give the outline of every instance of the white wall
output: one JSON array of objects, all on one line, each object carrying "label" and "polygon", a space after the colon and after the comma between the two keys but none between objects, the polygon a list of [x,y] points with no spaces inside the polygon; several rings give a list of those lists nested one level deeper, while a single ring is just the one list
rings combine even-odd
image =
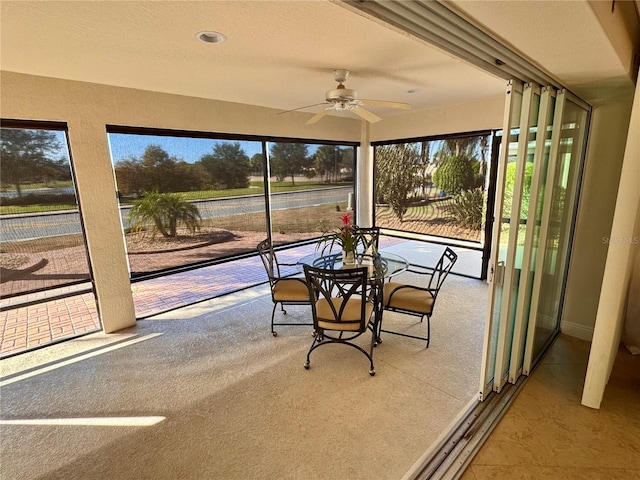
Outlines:
[{"label": "white wall", "polygon": [[67,123],[77,186],[92,267],[99,311],[104,329],[108,333],[133,325],[135,320],[128,268],[116,196],[116,188],[110,157],[105,125],[110,124],[214,132],[238,133],[256,135],[299,137],[351,141],[359,141],[361,122],[342,118],[333,118],[310,127],[303,124],[311,115],[296,113],[280,115],[274,110],[196,98],[6,72],[2,72],[0,79],[0,115],[4,118],[17,119],[59,121]]},{"label": "white wall", "polygon": [[[424,112],[409,112],[406,119],[397,116],[369,126],[356,119],[329,116],[311,127],[303,124],[312,114],[294,112],[279,116],[277,110],[148,91],[34,76],[10,72],[0,72],[0,114],[2,118],[67,122],[72,156],[76,174],[77,190],[81,205],[99,310],[105,331],[110,332],[133,325],[135,320],[124,241],[121,230],[114,177],[110,157],[105,124],[251,135],[345,141],[364,141],[367,146],[370,139],[402,138],[496,128],[500,127],[503,104],[503,97]],[[372,159],[368,147],[358,177],[359,189],[370,200],[372,185]],[[370,214],[371,205],[363,202],[358,207],[363,220]]]},{"label": "white wall", "polygon": [[608,246],[604,240],[610,235],[625,147],[633,98],[630,97],[594,107],[583,182],[567,284],[561,329],[564,333],[587,340],[592,338]]},{"label": "white wall", "polygon": [[640,207],[638,210],[638,217],[636,220],[636,227],[635,234],[632,240],[636,245],[635,260],[630,280],[625,321],[623,331],[622,340],[626,348],[634,355],[640,355],[640,260],[640,256],[638,242],[640,242]]},{"label": "white wall", "polygon": [[606,385],[608,381],[619,346],[623,327],[628,296],[639,294],[629,291],[635,257],[639,248],[634,239],[638,231],[638,221],[640,213],[640,85],[637,85],[629,129],[612,227],[610,233],[602,288],[600,292],[593,338],[581,404],[594,408],[600,407]]},{"label": "white wall", "polygon": [[371,141],[379,141],[408,138],[492,129],[501,129],[504,110],[504,95],[495,97],[462,104],[452,105],[444,107],[423,111],[410,112],[386,118],[382,121],[371,125]]},{"label": "white wall", "polygon": [[[501,128],[504,96],[449,107],[394,116],[363,129],[361,121],[329,116],[311,127],[303,124],[311,115],[297,112],[280,116],[274,110],[189,97],[19,74],[3,71],[0,80],[0,113],[3,118],[67,122],[77,180],[101,315],[106,331],[113,331],[132,324],[134,319],[127,265],[105,128],[109,124],[200,131],[350,141],[372,141]],[[601,237],[609,235],[631,102],[625,99],[595,108],[583,193],[568,284],[563,329],[567,333],[590,338],[594,324],[606,253]],[[370,159],[358,177],[360,193],[370,192],[372,171]],[[358,204],[360,218],[365,222],[372,205]]]}]

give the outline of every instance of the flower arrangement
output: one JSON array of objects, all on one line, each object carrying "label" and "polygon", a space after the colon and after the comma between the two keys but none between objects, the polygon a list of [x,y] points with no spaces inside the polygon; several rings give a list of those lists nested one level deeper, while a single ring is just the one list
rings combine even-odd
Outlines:
[{"label": "flower arrangement", "polygon": [[352,223],[351,213],[346,213],[340,217],[342,224],[338,231],[324,236],[319,242],[318,249],[321,245],[323,254],[327,247],[330,251],[336,243],[346,255],[353,259],[355,256],[357,248],[360,244],[366,244],[366,240],[358,231],[358,226]]}]

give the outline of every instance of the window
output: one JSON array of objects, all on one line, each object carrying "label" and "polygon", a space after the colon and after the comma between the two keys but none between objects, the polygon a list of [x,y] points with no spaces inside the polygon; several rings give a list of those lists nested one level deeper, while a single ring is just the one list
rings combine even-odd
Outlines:
[{"label": "window", "polygon": [[350,196],[354,191],[355,146],[303,142],[290,139],[267,139],[254,137],[118,127],[108,127],[108,133],[120,204],[122,221],[132,278],[140,277],[178,268],[202,266],[245,255],[253,255],[257,244],[270,234],[275,245],[284,245],[310,240],[339,225],[339,214],[347,209]]},{"label": "window", "polygon": [[272,235],[273,244],[282,244],[312,239],[317,237],[340,226],[340,216],[354,207],[348,200],[353,197],[354,189],[355,147],[350,146],[295,143],[268,142],[270,172],[269,183]]},{"label": "window", "polygon": [[487,182],[492,145],[492,137],[489,131],[445,137],[435,137],[375,145],[374,167],[375,223],[382,228],[404,232],[482,243],[486,201]]},{"label": "window", "polygon": [[0,139],[2,162],[1,166],[0,223],[2,234],[2,251],[1,255],[2,281],[0,289],[3,298],[90,281],[87,252],[78,207],[64,125],[50,125],[29,124],[28,128],[19,128],[23,124],[3,121]]},{"label": "window", "polygon": [[2,334],[0,357],[99,329],[99,319],[90,282],[90,269],[73,176],[65,125],[56,123],[30,122],[3,120],[1,124],[0,141],[1,156],[0,227],[2,239],[0,255],[0,330]]}]

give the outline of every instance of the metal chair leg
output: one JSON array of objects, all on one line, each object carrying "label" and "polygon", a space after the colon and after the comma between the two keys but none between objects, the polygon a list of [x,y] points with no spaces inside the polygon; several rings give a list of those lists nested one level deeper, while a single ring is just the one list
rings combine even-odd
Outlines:
[{"label": "metal chair leg", "polygon": [[278,304],[276,303],[275,302],[272,310],[271,323],[271,332],[274,337],[277,337],[277,333],[274,328],[274,318],[276,309]]},{"label": "metal chair leg", "polygon": [[430,315],[427,315],[427,331],[426,348],[430,347],[429,346],[430,338]]}]

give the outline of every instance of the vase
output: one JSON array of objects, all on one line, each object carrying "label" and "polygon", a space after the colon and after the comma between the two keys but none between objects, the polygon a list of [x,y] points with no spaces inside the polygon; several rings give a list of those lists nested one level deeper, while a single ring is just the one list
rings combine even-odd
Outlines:
[{"label": "vase", "polygon": [[343,264],[355,264],[355,252],[351,250],[342,250],[342,258]]}]

